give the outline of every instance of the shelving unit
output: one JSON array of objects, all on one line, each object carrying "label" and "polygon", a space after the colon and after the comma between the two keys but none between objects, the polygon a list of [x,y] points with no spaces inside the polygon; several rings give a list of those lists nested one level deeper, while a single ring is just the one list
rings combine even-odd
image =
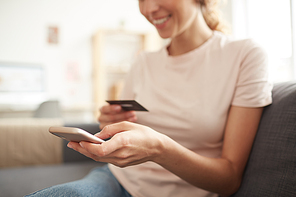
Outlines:
[{"label": "shelving unit", "polygon": [[149,33],[134,32],[122,30],[99,29],[93,37],[93,85],[94,117],[98,117],[100,107],[105,104],[105,100],[110,99],[118,99],[118,97],[124,84],[124,79],[130,67],[132,60],[143,50],[147,51],[159,49],[162,45],[163,42],[159,36],[155,32]]}]

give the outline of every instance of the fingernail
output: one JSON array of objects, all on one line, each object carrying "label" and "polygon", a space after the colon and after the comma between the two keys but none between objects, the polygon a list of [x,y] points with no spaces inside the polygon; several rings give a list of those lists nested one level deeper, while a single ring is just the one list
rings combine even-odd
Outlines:
[{"label": "fingernail", "polygon": [[118,105],[115,105],[113,109],[117,111],[120,111],[121,109],[122,108]]},{"label": "fingernail", "polygon": [[80,143],[79,143],[82,148],[84,148],[84,147],[81,141]]},{"label": "fingernail", "polygon": [[134,115],[134,113],[132,112],[130,112],[126,115],[129,117],[133,117]]},{"label": "fingernail", "polygon": [[70,148],[74,148],[71,146],[73,145],[69,143],[66,145]]}]

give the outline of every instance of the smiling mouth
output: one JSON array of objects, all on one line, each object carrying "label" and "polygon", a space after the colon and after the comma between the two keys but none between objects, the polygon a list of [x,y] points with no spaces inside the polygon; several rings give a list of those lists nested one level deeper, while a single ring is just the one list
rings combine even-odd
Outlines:
[{"label": "smiling mouth", "polygon": [[167,15],[169,16],[159,19],[153,19],[152,22],[154,25],[160,25],[164,24],[167,20],[170,20],[168,19],[172,16],[171,15]]}]

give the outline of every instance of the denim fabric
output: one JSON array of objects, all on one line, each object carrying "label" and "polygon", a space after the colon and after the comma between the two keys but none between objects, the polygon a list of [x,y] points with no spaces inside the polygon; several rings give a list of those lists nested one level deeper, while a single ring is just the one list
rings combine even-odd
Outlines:
[{"label": "denim fabric", "polygon": [[132,197],[121,185],[113,175],[109,169],[107,165],[104,166],[96,168],[91,171],[87,176],[80,180],[75,181],[54,186],[35,192],[31,194],[27,195],[27,197],[45,197],[43,196],[52,197],[60,197],[64,196],[79,197]]}]

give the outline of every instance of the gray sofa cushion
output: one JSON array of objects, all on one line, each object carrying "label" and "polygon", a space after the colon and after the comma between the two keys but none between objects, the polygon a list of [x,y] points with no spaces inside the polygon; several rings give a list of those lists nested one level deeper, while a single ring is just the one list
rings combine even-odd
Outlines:
[{"label": "gray sofa cushion", "polygon": [[248,197],[265,196],[296,196],[296,82],[286,82],[286,83],[275,84],[273,91],[273,104],[265,108],[254,143],[241,186],[238,192],[234,196],[244,196]]}]

